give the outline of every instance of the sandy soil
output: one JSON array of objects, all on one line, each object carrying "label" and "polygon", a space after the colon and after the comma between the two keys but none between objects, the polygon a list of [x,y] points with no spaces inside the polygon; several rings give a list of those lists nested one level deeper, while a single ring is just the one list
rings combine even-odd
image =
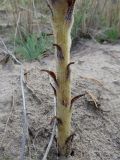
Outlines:
[{"label": "sandy soil", "polygon": [[[78,43],[72,52],[71,61],[77,62],[72,67],[72,94],[73,96],[87,92],[89,92],[97,98],[98,107],[97,109],[90,96],[83,97],[77,101],[74,107],[72,126],[76,134],[73,146],[74,152],[74,156],[67,158],[71,160],[120,160],[120,45],[100,45],[90,41],[86,42],[78,42]],[[50,124],[51,119],[53,116],[53,93],[51,88],[50,88],[48,75],[40,72],[40,69],[44,68],[55,70],[55,65],[54,56],[52,55],[42,59],[40,62],[24,63],[24,67],[27,72],[27,83],[34,93],[25,87],[26,102],[29,127],[33,134],[29,143],[29,152],[26,146],[26,159],[36,160],[38,159],[42,160],[43,155],[50,138],[52,127]],[[0,65],[0,160],[19,160],[21,141],[22,130],[21,123],[21,113],[22,101],[20,85],[20,76],[19,78],[20,69],[18,65],[9,60],[5,65],[3,60]],[[48,157],[48,160],[57,160],[55,144],[54,142]],[[1,54],[0,58],[3,59],[3,55]],[[7,121],[7,127],[5,126]]]}]

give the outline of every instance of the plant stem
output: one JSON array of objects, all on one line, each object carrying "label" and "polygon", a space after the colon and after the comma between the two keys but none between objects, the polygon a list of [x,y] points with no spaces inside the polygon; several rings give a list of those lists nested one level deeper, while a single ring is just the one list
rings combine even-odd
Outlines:
[{"label": "plant stem", "polygon": [[71,30],[73,23],[73,14],[72,16],[74,4],[73,1],[65,0],[56,0],[56,2],[50,2],[52,3],[51,10],[53,11],[52,24],[54,33],[55,41],[56,50],[57,60],[57,80],[58,84],[56,86],[56,91],[57,95],[56,97],[57,113],[57,117],[61,122],[62,123],[58,123],[58,131],[57,140],[59,153],[62,155],[66,155],[70,154],[71,148],[71,128],[71,118],[72,114],[71,103],[71,90],[70,71],[70,59],[71,39]]}]

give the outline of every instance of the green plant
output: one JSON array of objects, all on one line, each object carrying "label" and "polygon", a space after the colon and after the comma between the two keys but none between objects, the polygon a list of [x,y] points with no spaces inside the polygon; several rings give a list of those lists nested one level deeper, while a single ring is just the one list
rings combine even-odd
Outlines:
[{"label": "green plant", "polygon": [[39,37],[37,38],[38,37],[34,34],[26,36],[25,35],[23,40],[23,38],[17,38],[16,41],[17,45],[16,49],[16,53],[20,54],[22,57],[28,60],[38,59],[47,49],[49,49],[51,41],[45,33],[41,33]]},{"label": "green plant", "polygon": [[106,30],[104,34],[105,34],[107,40],[111,42],[112,42],[116,41],[119,37],[119,33],[117,29],[115,27],[111,27],[113,28],[108,28],[110,29]]},{"label": "green plant", "polygon": [[117,27],[110,27],[112,28],[104,29],[106,30],[102,32],[101,30],[101,33],[96,36],[96,39],[99,41],[97,42],[102,42],[106,41],[111,43],[112,42],[116,42],[119,37],[119,33],[117,29],[115,28]]}]

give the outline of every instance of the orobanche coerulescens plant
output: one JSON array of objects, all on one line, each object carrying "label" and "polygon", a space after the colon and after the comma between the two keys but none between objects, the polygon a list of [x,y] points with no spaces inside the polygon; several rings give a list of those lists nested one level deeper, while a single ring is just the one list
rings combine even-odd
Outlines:
[{"label": "orobanche coerulescens plant", "polygon": [[74,62],[70,62],[70,58],[71,40],[71,31],[74,20],[73,14],[74,10],[75,2],[77,0],[48,0],[47,2],[52,14],[52,24],[55,42],[54,46],[56,47],[56,52],[57,62],[56,75],[54,72],[47,70],[41,70],[46,72],[54,79],[55,85],[55,86],[52,85],[56,99],[56,119],[58,123],[57,124],[57,143],[59,155],[63,155],[66,156],[70,154],[71,152],[71,146],[73,138],[73,135],[71,130],[71,126],[72,108],[74,101],[80,97],[82,95],[71,98],[71,80],[70,75],[71,77],[70,66],[75,63]]}]

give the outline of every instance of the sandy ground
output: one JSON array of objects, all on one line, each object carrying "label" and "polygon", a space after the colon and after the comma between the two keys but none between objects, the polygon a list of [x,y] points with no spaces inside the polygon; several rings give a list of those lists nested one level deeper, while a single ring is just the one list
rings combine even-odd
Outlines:
[{"label": "sandy ground", "polygon": [[[78,42],[78,43],[72,52],[71,61],[77,62],[72,67],[72,94],[73,96],[87,92],[93,95],[97,98],[98,107],[97,109],[89,95],[76,101],[74,108],[72,124],[74,130],[76,134],[73,145],[74,152],[74,156],[67,158],[71,160],[120,160],[120,45],[100,45],[90,41],[87,42]],[[55,70],[55,65],[54,56],[52,55],[42,59],[40,62],[24,63],[24,67],[27,72],[27,82],[33,93],[25,87],[25,92],[27,111],[29,127],[33,134],[29,143],[29,152],[26,146],[26,159],[37,160],[37,159],[42,160],[43,155],[50,138],[52,127],[50,124],[51,119],[53,116],[53,108],[54,102],[52,89],[50,88],[48,75],[40,72],[41,68]],[[6,64],[2,63],[0,65],[0,160],[18,160],[20,153],[22,131],[21,118],[21,112],[22,102],[19,73],[21,68],[10,60]],[[54,142],[48,157],[48,160],[57,160],[55,144]],[[2,59],[3,55],[1,54],[0,58]]]}]

